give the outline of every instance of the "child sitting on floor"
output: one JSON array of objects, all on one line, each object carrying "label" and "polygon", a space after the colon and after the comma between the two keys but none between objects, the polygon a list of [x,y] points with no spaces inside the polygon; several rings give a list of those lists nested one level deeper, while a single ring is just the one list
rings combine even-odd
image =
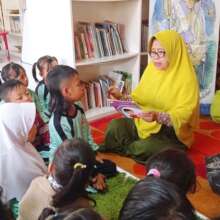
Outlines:
[{"label": "child sitting on floor", "polygon": [[46,213],[42,213],[38,220],[74,220],[103,220],[102,218],[97,212],[90,208],[81,208],[76,211],[64,214],[57,214],[54,210],[50,209],[46,210],[45,209]]},{"label": "child sitting on floor", "polygon": [[132,188],[124,202],[119,216],[119,220],[187,220],[196,220],[194,209],[184,194],[181,193],[175,185],[169,182],[162,179],[156,179],[152,177],[144,177],[146,178],[140,181]]},{"label": "child sitting on floor", "polygon": [[[4,82],[5,82],[12,79],[18,80],[22,82],[27,89],[28,86],[28,77],[27,77],[25,69],[20,65],[16,63],[12,62],[10,62],[2,68],[1,76]],[[28,90],[29,92],[32,98],[32,99],[36,106],[37,110],[40,114],[42,117],[42,110],[39,99],[35,93],[35,92],[29,89]]]},{"label": "child sitting on floor", "polygon": [[[32,98],[30,95],[29,90],[25,87],[23,83],[17,80],[9,80],[0,85],[0,98],[6,103],[10,102],[17,103],[32,102]],[[32,143],[36,148],[39,152],[43,159],[44,159],[45,163],[48,163],[49,141],[49,136],[48,125],[44,123],[40,116],[38,112],[36,112],[36,116],[34,124],[35,128],[36,126],[37,133],[35,139]]]},{"label": "child sitting on floor", "polygon": [[195,192],[196,188],[196,177],[194,164],[184,151],[178,149],[168,148],[164,150],[163,150],[149,158],[146,163],[146,168],[148,171],[147,176],[154,176],[155,178],[159,178],[164,179],[174,184],[185,194],[188,192]]},{"label": "child sitting on floor", "polygon": [[[49,122],[50,144],[50,157],[53,158],[53,154],[56,149],[64,140],[73,138],[78,137],[83,139],[88,142],[94,151],[98,151],[98,145],[94,143],[90,133],[89,126],[87,121],[83,109],[75,103],[80,100],[84,94],[84,83],[80,80],[78,72],[74,69],[68,66],[62,65],[57,65],[49,73],[47,77],[47,85],[51,96],[51,100],[50,104],[52,115]],[[97,189],[102,190],[106,189],[105,180],[105,176],[99,172],[92,181],[94,181],[94,185]]]},{"label": "child sitting on floor", "polygon": [[[46,78],[48,73],[52,68],[58,64],[58,60],[54,57],[46,55],[39,58],[37,62],[35,62],[32,68],[32,72],[34,80],[38,83],[37,87],[36,87],[35,91],[40,101],[43,111],[43,118],[46,123],[49,121],[51,114],[49,110],[49,105],[50,95],[47,88],[46,83]],[[40,81],[38,80],[37,75],[37,69],[39,72],[40,77],[41,75],[42,80]]]},{"label": "child sitting on floor", "polygon": [[90,201],[94,201],[89,198],[86,189],[93,171],[93,167],[95,163],[95,155],[88,143],[87,143],[81,139],[77,139],[68,140],[64,141],[56,150],[53,160],[49,167],[49,176],[42,176],[37,178],[33,180],[29,188],[24,196],[21,201],[20,205],[20,209],[19,220],[25,220],[29,219],[33,220],[37,220],[44,208],[51,207],[51,206],[55,208],[57,213],[63,213],[63,212],[76,210],[80,208],[91,207]]}]

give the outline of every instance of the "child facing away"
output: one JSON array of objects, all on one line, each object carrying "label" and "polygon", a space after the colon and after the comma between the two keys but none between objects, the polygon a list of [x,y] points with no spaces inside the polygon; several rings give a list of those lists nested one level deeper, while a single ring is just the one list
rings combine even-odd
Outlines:
[{"label": "child facing away", "polygon": [[73,212],[62,214],[57,214],[54,210],[50,209],[46,210],[45,209],[46,213],[42,213],[38,220],[103,220],[102,218],[97,212],[90,208],[82,208]]},{"label": "child facing away", "polygon": [[[28,85],[29,81],[28,82],[28,77],[27,77],[25,69],[20,65],[16,63],[12,62],[10,62],[3,67],[1,72],[1,76],[4,82],[8,81],[13,79],[21,81],[27,89]],[[39,99],[35,93],[35,92],[29,89],[28,90],[29,92],[32,98],[32,99],[36,106],[37,110],[40,114],[42,117],[42,108],[40,104],[40,100]]]},{"label": "child facing away", "polygon": [[[51,100],[50,104],[52,115],[49,122],[50,144],[50,158],[52,158],[55,150],[64,140],[73,138],[78,137],[83,139],[88,142],[94,151],[98,151],[98,145],[94,143],[90,133],[90,129],[83,110],[76,102],[80,100],[84,94],[84,90],[85,88],[84,83],[80,80],[78,72],[74,69],[68,66],[62,65],[58,65],[51,70],[47,77],[47,83],[49,91],[51,95]],[[102,190],[106,187],[104,179],[106,178],[99,172],[94,179],[94,185],[97,189]]]},{"label": "child facing away", "polygon": [[42,159],[39,154],[29,141],[29,139],[33,139],[34,133],[33,124],[35,119],[36,109],[34,103],[5,103],[0,106],[0,129],[2,137],[0,140],[1,151],[0,152],[0,184],[3,189],[3,198],[5,202],[7,202],[13,199],[17,199],[19,201],[24,194],[27,189],[33,178],[47,173],[47,169]]},{"label": "child facing away", "polygon": [[196,218],[193,207],[185,195],[181,193],[175,185],[165,180],[161,179],[157,179],[153,177],[146,177],[140,181],[132,188],[124,202],[121,211],[120,209],[119,220],[157,220],[161,219],[166,220],[196,220]]},{"label": "child facing away", "polygon": [[93,200],[89,198],[86,189],[93,171],[93,167],[95,163],[95,155],[88,143],[87,143],[81,139],[65,140],[56,150],[53,160],[49,167],[49,176],[40,176],[33,180],[29,188],[23,197],[20,203],[20,211],[18,220],[25,220],[29,219],[33,220],[37,220],[44,208],[53,207],[57,213],[62,213],[76,210],[80,208],[86,208],[90,207]]},{"label": "child facing away", "polygon": [[[0,85],[0,99],[1,99],[6,103],[19,103],[32,102],[32,98],[28,90],[21,81],[15,80],[9,80]],[[48,156],[49,150],[49,136],[48,125],[44,123],[38,112],[36,112],[36,116],[35,118],[34,125],[37,131],[36,136],[34,140],[32,140],[32,143],[40,154],[44,160],[46,164],[48,163],[49,159],[49,154]]]},{"label": "child facing away", "polygon": [[195,192],[196,188],[196,177],[194,164],[184,151],[178,149],[168,148],[164,150],[163,150],[149,158],[146,163],[146,168],[148,171],[147,176],[153,176],[158,179],[158,178],[167,180],[167,181],[171,182],[177,186],[183,194],[187,194],[189,192]]},{"label": "child facing away", "polygon": [[[46,78],[48,73],[52,68],[58,64],[58,61],[56,57],[46,55],[39,58],[37,62],[35,62],[32,68],[32,74],[34,79],[38,84],[35,90],[36,93],[39,99],[43,112],[43,118],[46,123],[49,121],[51,114],[49,110],[49,105],[50,95],[47,88],[46,83]],[[37,77],[37,70],[39,71],[39,75],[43,79],[39,81]]]}]

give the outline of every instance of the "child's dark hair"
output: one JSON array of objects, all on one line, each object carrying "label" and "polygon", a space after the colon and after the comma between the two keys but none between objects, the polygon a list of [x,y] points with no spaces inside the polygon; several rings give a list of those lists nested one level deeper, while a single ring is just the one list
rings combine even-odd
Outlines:
[{"label": "child's dark hair", "polygon": [[192,161],[187,155],[184,151],[178,149],[168,148],[164,150],[163,150],[149,158],[146,163],[146,167],[148,170],[148,175],[150,175],[154,176],[154,170],[158,171],[159,173],[160,178],[161,178],[173,183],[185,194],[190,191],[191,192],[195,192],[196,188],[196,178],[195,169],[194,165]]},{"label": "child's dark hair", "polygon": [[47,56],[43,56],[38,59],[38,61],[34,63],[32,69],[32,73],[33,77],[36,82],[40,82],[39,81],[37,77],[37,69],[41,72],[44,67],[45,63],[47,66],[47,71],[49,72],[51,69],[51,65],[54,61],[58,62],[57,58],[53,56],[45,55]]},{"label": "child's dark hair", "polygon": [[1,199],[3,192],[3,190],[1,186],[0,187],[0,219],[3,220],[12,220],[13,218],[12,219],[12,214],[8,206],[7,208],[7,205],[3,204],[2,200]]},{"label": "child's dark hair", "polygon": [[52,205],[56,208],[61,207],[74,202],[76,200],[81,197],[84,197],[93,201],[93,200],[89,198],[87,193],[85,189],[87,184],[89,183],[89,179],[92,173],[93,168],[95,163],[95,155],[88,143],[78,138],[73,139],[64,141],[58,148],[55,153],[52,163],[54,167],[54,177],[57,183],[63,187],[52,197]]},{"label": "child's dark hair", "polygon": [[186,220],[196,220],[194,209],[191,204],[186,197],[186,196],[179,192],[178,188],[173,184],[167,181],[162,179],[158,179],[151,177],[146,177],[146,178],[137,183],[129,193],[123,204],[123,206],[120,211],[119,220]]},{"label": "child's dark hair", "polygon": [[55,212],[55,211],[50,208],[46,208],[48,209],[44,209],[45,214],[44,218],[42,214],[41,215],[38,220],[74,220],[102,220],[101,216],[95,211],[93,209],[87,208],[82,208],[75,211],[62,213],[59,214]]},{"label": "child's dark hair", "polygon": [[5,82],[9,80],[14,79],[18,77],[20,75],[21,71],[25,72],[25,69],[20,65],[16,63],[12,62],[11,62],[7,64],[2,68],[1,75],[1,77]]},{"label": "child's dark hair", "polygon": [[15,89],[19,87],[24,86],[22,82],[18,80],[12,79],[13,80],[9,80],[0,85],[0,99],[5,101],[6,102],[8,101],[8,97],[10,92],[11,92]]},{"label": "child's dark hair", "polygon": [[66,109],[68,107],[62,95],[60,86],[63,81],[69,79],[69,78],[74,76],[79,73],[76,70],[69,66],[63,65],[57,65],[48,73],[47,80],[47,85],[49,92],[51,96],[50,103],[50,112],[54,112],[63,113]]}]

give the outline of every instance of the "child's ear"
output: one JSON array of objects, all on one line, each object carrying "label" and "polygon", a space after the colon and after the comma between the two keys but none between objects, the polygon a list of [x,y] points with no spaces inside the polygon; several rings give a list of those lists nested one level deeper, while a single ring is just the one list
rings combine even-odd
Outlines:
[{"label": "child's ear", "polygon": [[67,87],[63,87],[62,89],[61,87],[61,93],[63,97],[66,97],[69,93],[68,88]]}]

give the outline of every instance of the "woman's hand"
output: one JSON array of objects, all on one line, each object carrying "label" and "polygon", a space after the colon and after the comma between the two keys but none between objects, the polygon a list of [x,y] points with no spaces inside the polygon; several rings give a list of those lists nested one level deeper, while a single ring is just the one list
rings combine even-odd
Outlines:
[{"label": "woman's hand", "polygon": [[108,92],[108,97],[111,99],[118,99],[118,100],[122,98],[122,94],[119,90],[119,89],[114,86],[110,86]]},{"label": "woman's hand", "polygon": [[147,112],[140,113],[137,115],[139,119],[140,118],[147,122],[151,122],[155,121],[157,117],[157,113],[153,111],[151,111]]}]

